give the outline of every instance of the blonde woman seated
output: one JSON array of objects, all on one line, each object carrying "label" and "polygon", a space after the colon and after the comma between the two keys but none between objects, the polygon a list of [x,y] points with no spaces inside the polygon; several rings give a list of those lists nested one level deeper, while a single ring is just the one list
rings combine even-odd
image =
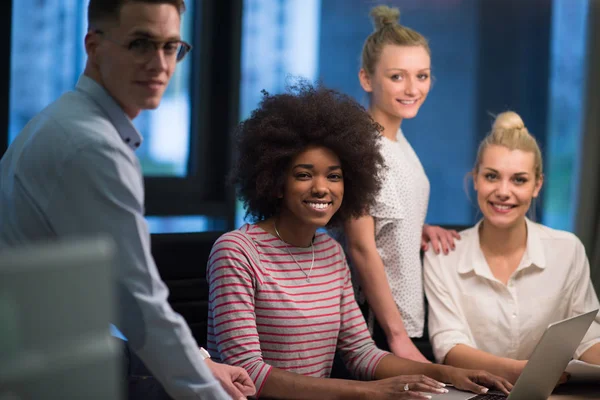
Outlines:
[{"label": "blonde woman seated", "polygon": [[[572,233],[556,230],[533,222],[525,217],[532,202],[539,194],[543,181],[541,152],[535,140],[529,133],[520,117],[515,112],[506,112],[498,115],[491,132],[480,145],[473,173],[474,186],[483,218],[476,226],[461,233],[462,240],[456,243],[456,251],[446,255],[437,255],[430,251],[426,253],[424,266],[426,294],[429,302],[429,332],[436,359],[447,364],[464,368],[480,368],[504,377],[514,384],[546,328],[550,323],[598,308],[599,302],[590,280],[589,264],[582,243]],[[600,315],[593,323],[576,352],[575,357],[589,363],[600,364]]]}]

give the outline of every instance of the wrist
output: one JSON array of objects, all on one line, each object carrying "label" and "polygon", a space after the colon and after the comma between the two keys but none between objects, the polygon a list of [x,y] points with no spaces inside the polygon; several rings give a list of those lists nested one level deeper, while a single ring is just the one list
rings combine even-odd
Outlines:
[{"label": "wrist", "polygon": [[409,338],[408,334],[405,328],[402,324],[397,324],[393,325],[390,325],[386,327],[381,326],[385,334],[388,339],[388,341],[394,340],[398,340],[402,339]]},{"label": "wrist", "polygon": [[[376,381],[351,381],[355,387],[352,388],[353,398],[357,400],[372,400],[377,393],[376,389],[374,387]],[[344,399],[348,399],[345,396]]]},{"label": "wrist", "polygon": [[200,347],[199,350],[201,358],[205,361],[209,360],[211,357],[208,351],[202,347]]},{"label": "wrist", "polygon": [[433,364],[428,364],[428,367],[434,369],[433,373],[429,375],[436,380],[443,383],[450,384],[452,383],[452,371],[457,368],[448,365],[438,364]]},{"label": "wrist", "polygon": [[509,375],[505,377],[514,384],[519,377],[525,367],[526,363],[527,365],[527,360],[510,360],[510,365],[509,363],[507,370]]}]

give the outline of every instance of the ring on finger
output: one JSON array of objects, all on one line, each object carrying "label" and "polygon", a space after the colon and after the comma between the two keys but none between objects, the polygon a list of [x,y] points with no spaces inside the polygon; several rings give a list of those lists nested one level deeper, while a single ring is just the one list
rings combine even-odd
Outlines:
[{"label": "ring on finger", "polygon": [[404,386],[404,391],[409,391],[409,385],[407,382]]}]

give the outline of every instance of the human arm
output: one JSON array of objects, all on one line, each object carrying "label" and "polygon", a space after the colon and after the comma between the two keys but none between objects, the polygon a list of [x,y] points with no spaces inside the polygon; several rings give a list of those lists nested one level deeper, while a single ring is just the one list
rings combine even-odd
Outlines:
[{"label": "human arm", "polygon": [[[343,344],[341,351],[347,355],[347,362],[357,375],[369,379],[376,361],[387,354],[375,348],[353,297],[349,273],[345,263],[334,268],[346,274],[346,279],[339,279],[339,271],[331,275],[326,296],[332,300],[323,300],[320,307],[313,309],[310,301],[299,308],[308,307],[309,312],[324,315],[311,317],[302,311],[298,314],[290,314],[289,309],[297,310],[296,305],[288,305],[292,298],[286,294],[281,297],[271,297],[273,292],[280,293],[270,274],[264,275],[262,271],[270,271],[272,266],[264,264],[249,237],[238,230],[222,236],[214,245],[209,260],[207,275],[209,283],[209,345],[214,344],[218,352],[218,357],[225,362],[245,367],[255,382],[260,398],[298,399],[329,398],[341,398],[354,399],[366,398],[367,393],[382,391],[373,398],[383,398],[385,391],[381,388],[395,383],[397,398],[422,398],[409,396],[398,383],[403,378],[395,378],[388,382],[382,382],[380,386],[363,382],[322,378],[331,367],[331,359],[337,343]],[[305,326],[295,315],[313,320]],[[362,326],[354,327],[358,318],[362,321]],[[340,313],[339,317],[329,317],[331,312]],[[283,289],[289,294],[293,289],[287,286]],[[292,332],[297,332],[298,337],[291,338]],[[347,308],[351,302],[355,308]],[[343,288],[346,296],[340,295]],[[371,347],[364,347],[365,341]]]},{"label": "human arm", "polygon": [[424,256],[424,285],[429,307],[429,315],[428,319],[430,338],[434,353],[438,362],[463,368],[482,369],[503,377],[514,383],[524,366],[524,362],[495,356],[477,349],[476,345],[471,335],[468,323],[459,301],[448,286],[454,282],[450,275],[458,272],[445,263],[449,261],[447,257],[434,254],[431,249]]},{"label": "human arm", "polygon": [[[586,255],[584,246],[579,239],[576,239],[574,258],[572,264],[573,271],[570,275],[574,277],[573,288],[571,294],[571,303],[569,309],[569,316],[579,315],[592,310],[600,308],[599,302],[590,278],[590,266]],[[575,353],[575,358],[588,363],[600,365],[600,312],[591,325]]]},{"label": "human arm", "polygon": [[470,391],[474,393],[487,393],[488,389],[495,388],[507,394],[511,390],[513,385],[505,378],[480,369],[465,369],[447,365],[418,363],[414,361],[400,358],[390,354],[379,363],[375,372],[376,379],[382,379],[411,371],[412,374],[421,374],[432,378],[440,382],[451,384],[459,389]]},{"label": "human arm", "polygon": [[400,312],[394,300],[387,278],[384,265],[376,247],[375,236],[375,224],[372,216],[366,215],[359,218],[349,220],[345,226],[345,234],[347,242],[349,255],[353,266],[358,274],[361,286],[367,300],[386,336],[391,351],[398,356],[407,358],[422,362],[428,362],[412,342],[405,329]]},{"label": "human arm", "polygon": [[528,360],[516,360],[497,356],[467,345],[462,344],[458,344],[449,351],[445,359],[445,364],[468,369],[481,369],[502,377],[514,384],[520,375]]},{"label": "human arm", "polygon": [[176,399],[229,399],[201,357],[196,343],[182,317],[174,312],[167,301],[168,290],[160,278],[150,252],[150,237],[143,213],[143,186],[141,173],[134,157],[127,148],[119,148],[98,144],[80,149],[72,158],[65,160],[54,193],[50,193],[45,208],[50,224],[58,236],[88,236],[107,234],[113,238],[117,246],[117,255],[113,271],[115,279],[116,308],[119,312],[118,328],[124,333],[130,346],[163,385],[168,393]]},{"label": "human arm", "polygon": [[483,393],[488,390],[483,386],[494,387],[507,393],[511,386],[506,380],[482,371],[469,371],[436,364],[418,362],[393,355],[377,349],[369,335],[364,319],[361,314],[353,294],[349,270],[348,270],[341,300],[341,321],[338,348],[349,370],[356,376],[362,379],[374,379],[379,380],[399,376],[426,376],[441,382],[451,383],[460,389],[473,391],[475,393]]},{"label": "human arm", "polygon": [[215,362],[207,358],[205,362],[210,369],[214,377],[218,380],[221,385],[234,400],[241,400],[246,399],[246,396],[250,396],[255,394],[256,390],[253,382],[247,373],[243,368]]},{"label": "human arm", "polygon": [[446,254],[448,254],[450,250],[455,250],[455,245],[454,240],[460,240],[460,234],[455,230],[449,230],[436,226],[424,224],[422,234],[421,249],[424,251],[428,251],[430,242],[435,253],[438,255],[441,249]]}]

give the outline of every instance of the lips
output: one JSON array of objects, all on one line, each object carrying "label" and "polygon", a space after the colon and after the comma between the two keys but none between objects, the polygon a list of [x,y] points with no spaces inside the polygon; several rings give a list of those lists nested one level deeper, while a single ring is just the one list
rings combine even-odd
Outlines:
[{"label": "lips", "polygon": [[321,202],[311,201],[304,201],[303,203],[313,210],[320,212],[326,211],[330,209],[331,208],[333,203],[331,202],[325,202],[319,201]]},{"label": "lips", "polygon": [[515,205],[502,203],[492,202],[488,202],[488,203],[494,211],[498,213],[505,214],[509,212],[517,206]]},{"label": "lips", "polygon": [[414,105],[418,103],[418,99],[406,100],[397,99],[398,102],[403,105],[409,106]]},{"label": "lips", "polygon": [[150,89],[155,90],[161,89],[164,85],[165,84],[161,81],[157,80],[150,80],[146,81],[136,81],[137,84],[146,87]]}]

